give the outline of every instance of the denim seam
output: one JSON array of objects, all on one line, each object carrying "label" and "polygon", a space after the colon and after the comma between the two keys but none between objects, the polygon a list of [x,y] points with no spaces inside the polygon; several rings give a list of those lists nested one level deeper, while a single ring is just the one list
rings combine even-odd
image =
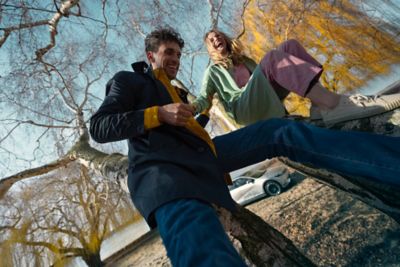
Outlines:
[{"label": "denim seam", "polygon": [[400,171],[400,168],[394,168],[391,166],[382,165],[373,163],[369,163],[362,161],[352,159],[343,157],[339,155],[336,155],[334,156],[330,154],[324,154],[318,153],[314,151],[309,151],[296,147],[298,146],[292,146],[284,144],[286,145],[286,146],[297,149],[302,151],[306,151],[311,154],[322,156],[324,156],[328,158],[333,158],[342,160],[346,160],[352,162],[356,162],[359,164],[371,166],[374,166],[390,170]]},{"label": "denim seam", "polygon": [[[271,145],[267,145],[267,147],[270,146],[277,146],[281,145],[285,146],[289,149],[296,149],[302,151],[319,156],[324,156],[328,158],[334,159],[345,160],[352,162],[356,162],[363,165],[374,167],[374,166],[385,169],[390,170],[396,171],[400,171],[400,168],[394,168],[390,166],[381,165],[377,164],[369,163],[352,159],[346,158],[339,156],[333,156],[329,154],[325,154],[314,152],[316,151],[311,151],[300,148],[296,146],[284,144],[285,143],[276,143],[278,144]],[[243,154],[247,156],[249,153],[250,155],[253,153],[259,151],[260,147],[259,147],[252,150],[244,152],[240,155],[239,159],[243,157],[244,157]],[[234,157],[230,159],[236,159]]]}]

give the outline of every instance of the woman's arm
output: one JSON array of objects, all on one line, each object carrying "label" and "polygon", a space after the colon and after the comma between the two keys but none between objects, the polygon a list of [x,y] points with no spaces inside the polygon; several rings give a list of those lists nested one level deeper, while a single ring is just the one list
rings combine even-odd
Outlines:
[{"label": "woman's arm", "polygon": [[214,95],[216,91],[215,89],[215,85],[212,79],[211,74],[211,67],[207,68],[204,75],[202,85],[199,96],[195,99],[192,103],[197,113],[200,113],[205,110],[210,109],[212,102],[213,95]]}]

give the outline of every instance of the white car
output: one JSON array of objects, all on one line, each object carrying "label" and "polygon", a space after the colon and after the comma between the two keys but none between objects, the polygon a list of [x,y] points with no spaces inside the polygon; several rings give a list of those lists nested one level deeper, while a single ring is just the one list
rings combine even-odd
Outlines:
[{"label": "white car", "polygon": [[232,197],[238,204],[244,205],[264,197],[268,195],[273,196],[280,194],[282,191],[282,189],[288,186],[290,182],[289,172],[287,168],[283,166],[279,166],[277,167],[269,168],[263,175],[258,178],[255,178],[247,176],[239,176],[233,179],[233,184],[228,186]]}]

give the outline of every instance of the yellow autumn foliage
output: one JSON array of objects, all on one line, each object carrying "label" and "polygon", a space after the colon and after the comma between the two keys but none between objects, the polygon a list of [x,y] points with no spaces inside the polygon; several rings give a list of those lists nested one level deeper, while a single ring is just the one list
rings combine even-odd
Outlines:
[{"label": "yellow autumn foliage", "polygon": [[[282,42],[292,38],[296,39],[316,58],[323,64],[324,72],[319,82],[331,91],[340,92],[350,91],[360,87],[374,76],[388,74],[392,65],[400,62],[400,47],[399,36],[400,30],[388,22],[374,18],[364,12],[365,6],[361,0],[355,1],[346,0],[336,1],[282,0],[262,0],[250,2],[244,14],[245,31],[240,39],[246,48],[248,55],[259,61],[270,50],[276,47]],[[309,101],[291,94],[285,101],[286,107],[290,113],[308,115]],[[386,5],[396,5],[388,1]]]}]

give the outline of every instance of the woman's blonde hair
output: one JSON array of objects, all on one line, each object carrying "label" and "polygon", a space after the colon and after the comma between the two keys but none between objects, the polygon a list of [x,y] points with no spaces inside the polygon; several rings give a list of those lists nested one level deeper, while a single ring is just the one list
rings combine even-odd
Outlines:
[{"label": "woman's blonde hair", "polygon": [[[233,39],[229,37],[223,32],[216,29],[212,29],[206,33],[204,37],[204,41],[206,45],[208,53],[212,61],[216,64],[220,64],[227,69],[234,65],[234,64],[238,64],[243,63],[244,60],[243,47],[241,43],[238,39]],[[223,55],[214,49],[212,45],[208,40],[208,34],[215,33],[221,35],[225,41],[227,46],[227,54]]]}]

